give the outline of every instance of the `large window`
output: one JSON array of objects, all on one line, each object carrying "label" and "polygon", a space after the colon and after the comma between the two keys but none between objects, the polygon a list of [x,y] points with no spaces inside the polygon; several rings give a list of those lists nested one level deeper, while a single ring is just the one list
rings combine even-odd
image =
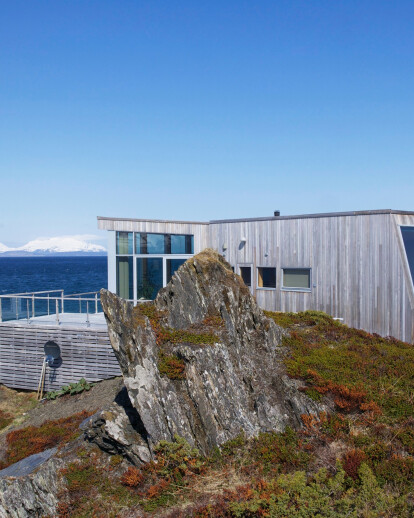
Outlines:
[{"label": "large window", "polygon": [[290,290],[309,291],[311,288],[311,272],[310,268],[283,268],[283,283],[282,287],[285,289]]},{"label": "large window", "polygon": [[406,253],[409,266],[411,272],[411,276],[414,284],[414,227],[401,226],[401,231],[405,248]]},{"label": "large window", "polygon": [[275,289],[276,287],[276,268],[272,267],[258,267],[257,272],[258,270],[258,280],[257,284],[258,288],[262,288]]},{"label": "large window", "polygon": [[117,294],[121,297],[127,299],[154,299],[160,289],[168,283],[175,272],[194,252],[194,242],[193,235],[179,234],[166,234],[141,232],[137,233],[117,231],[116,236],[116,260]]}]

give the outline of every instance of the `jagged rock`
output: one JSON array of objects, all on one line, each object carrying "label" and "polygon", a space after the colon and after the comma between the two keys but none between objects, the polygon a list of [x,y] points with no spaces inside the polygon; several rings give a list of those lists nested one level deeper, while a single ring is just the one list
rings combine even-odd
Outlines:
[{"label": "jagged rock", "polygon": [[[28,475],[20,476],[16,478],[7,476],[0,479],[0,518],[22,518],[33,517],[56,516],[57,495],[59,491],[59,481],[58,472],[63,463],[61,459],[52,457]],[[23,460],[28,461],[30,458]]]},{"label": "jagged rock", "polygon": [[151,460],[151,453],[145,435],[145,429],[136,410],[131,404],[125,386],[117,396],[113,404],[106,409],[97,412],[82,423],[81,427],[87,440],[96,444],[104,451],[112,455],[119,454],[126,458],[132,463],[138,466]]},{"label": "jagged rock", "polygon": [[[187,261],[175,274],[169,284],[159,292],[152,309],[146,305],[136,307],[105,290],[101,290],[101,300],[107,320],[110,339],[121,368],[131,402],[139,414],[146,431],[148,442],[152,445],[163,439],[172,440],[176,433],[204,452],[233,438],[242,431],[248,436],[253,436],[262,431],[281,431],[288,425],[297,427],[301,424],[300,415],[319,412],[320,407],[298,390],[297,383],[287,377],[282,363],[283,349],[280,345],[283,332],[274,322],[266,317],[239,276],[232,272],[230,265],[214,250],[206,250]],[[184,379],[171,379],[159,370],[163,358],[172,358],[185,363]],[[208,344],[194,337],[198,333],[209,333],[217,338]],[[148,317],[152,318],[153,328]]]}]

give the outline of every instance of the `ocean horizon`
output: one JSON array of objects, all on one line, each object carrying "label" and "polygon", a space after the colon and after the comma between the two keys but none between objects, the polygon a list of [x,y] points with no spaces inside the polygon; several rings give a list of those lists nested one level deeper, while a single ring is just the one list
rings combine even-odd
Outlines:
[{"label": "ocean horizon", "polygon": [[63,289],[66,294],[96,291],[107,287],[107,259],[106,255],[91,256],[87,255],[83,256],[51,256],[5,257],[0,255],[0,294],[31,292],[36,291]]}]

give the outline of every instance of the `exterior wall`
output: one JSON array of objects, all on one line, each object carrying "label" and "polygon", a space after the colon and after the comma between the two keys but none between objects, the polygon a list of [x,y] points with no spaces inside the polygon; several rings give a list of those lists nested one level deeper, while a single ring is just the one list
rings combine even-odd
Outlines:
[{"label": "exterior wall", "polygon": [[[301,311],[309,309],[319,310],[343,319],[348,325],[386,336],[390,335],[414,343],[413,316],[413,291],[398,224],[414,225],[414,216],[406,216],[384,213],[374,214],[294,218],[279,218],[253,221],[212,223],[209,228],[209,245],[222,253],[224,244],[226,258],[238,274],[238,265],[253,264],[252,291],[260,305],[265,309],[277,311]],[[282,271],[284,267],[296,268],[311,267],[311,292],[287,290],[282,289]],[[277,267],[277,289],[257,289],[256,274],[258,266]],[[242,237],[247,238],[245,243],[240,242]]]},{"label": "exterior wall", "polygon": [[45,355],[44,346],[46,342],[53,341],[60,347],[62,362],[60,366],[56,368],[47,367],[44,385],[44,391],[56,390],[69,383],[79,381],[82,377],[91,382],[98,381],[121,375],[120,368],[110,343],[107,330],[64,328],[53,326],[33,326],[29,324],[1,323],[0,328],[1,355],[0,360],[0,382],[8,387],[33,390],[37,390]]}]

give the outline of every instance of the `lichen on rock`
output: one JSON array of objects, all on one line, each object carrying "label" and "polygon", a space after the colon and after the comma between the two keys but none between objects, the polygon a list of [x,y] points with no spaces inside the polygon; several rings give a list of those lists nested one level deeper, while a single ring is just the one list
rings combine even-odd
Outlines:
[{"label": "lichen on rock", "polygon": [[[205,453],[244,432],[249,437],[264,431],[282,431],[287,426],[298,427],[301,423],[300,415],[320,411],[318,405],[298,390],[297,383],[287,376],[282,363],[284,351],[280,345],[284,331],[270,319],[266,317],[239,276],[232,272],[230,265],[215,251],[207,249],[187,261],[174,275],[168,285],[159,292],[153,304],[135,307],[106,290],[101,290],[101,298],[108,325],[110,339],[121,368],[130,401],[140,416],[150,448],[162,440],[173,440],[175,435],[179,435]],[[165,362],[160,370],[160,358],[176,358],[175,373],[183,365],[183,375],[167,376]]]}]

